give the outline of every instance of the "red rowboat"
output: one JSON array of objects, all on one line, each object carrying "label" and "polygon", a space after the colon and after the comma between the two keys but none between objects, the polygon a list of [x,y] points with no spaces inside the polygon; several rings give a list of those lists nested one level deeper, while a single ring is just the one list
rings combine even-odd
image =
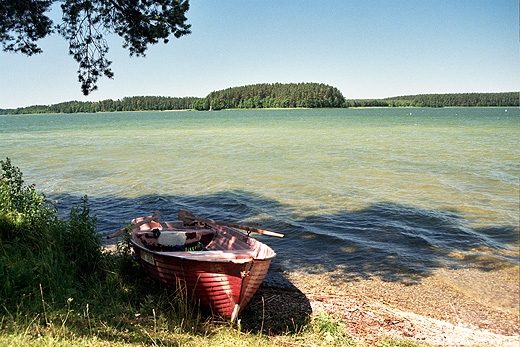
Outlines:
[{"label": "red rowboat", "polygon": [[[137,218],[133,220],[131,243],[142,266],[149,275],[170,287],[185,286],[187,292],[217,314],[234,321],[247,304],[262,282],[276,253],[267,245],[221,223],[196,217],[186,211],[180,211],[179,218],[190,224],[158,222],[156,217]],[[284,235],[251,228],[244,227],[263,233],[270,233],[280,237]]]}]

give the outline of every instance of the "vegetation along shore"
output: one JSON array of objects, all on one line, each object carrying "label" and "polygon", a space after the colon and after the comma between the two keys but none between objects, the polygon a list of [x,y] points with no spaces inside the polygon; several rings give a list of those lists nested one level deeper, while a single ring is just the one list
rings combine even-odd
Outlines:
[{"label": "vegetation along shore", "polygon": [[381,99],[346,99],[337,88],[321,83],[278,83],[270,84],[266,83],[229,88],[213,92],[202,98],[194,97],[136,96],[128,97],[118,100],[106,100],[89,102],[71,101],[50,105],[36,105],[11,109],[0,109],[0,114],[72,113],[82,113],[132,111],[204,110],[281,108],[334,108],[357,107],[518,107],[520,103],[520,92],[484,93],[432,94],[411,95],[392,97]]},{"label": "vegetation along shore", "polygon": [[[131,252],[125,240],[109,251],[102,245],[101,236],[96,230],[96,217],[91,215],[87,196],[83,197],[64,219],[58,217],[57,211],[34,186],[25,184],[20,170],[8,159],[0,161],[0,297],[0,345],[5,346],[252,346],[367,346],[389,347],[448,346],[518,346],[520,330],[518,291],[518,266],[494,269],[494,274],[464,270],[441,270],[415,286],[370,279],[338,284],[335,274],[312,275],[293,272],[272,272],[235,325],[202,311],[180,287],[177,291],[168,290],[147,278],[131,256]],[[478,290],[497,292],[494,300],[482,301]],[[493,276],[500,276],[505,284],[501,287],[493,286]],[[468,285],[477,276],[479,286]]]}]

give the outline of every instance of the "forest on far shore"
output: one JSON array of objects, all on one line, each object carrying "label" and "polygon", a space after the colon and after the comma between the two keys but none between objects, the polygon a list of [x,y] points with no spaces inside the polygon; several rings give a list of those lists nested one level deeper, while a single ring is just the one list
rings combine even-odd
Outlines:
[{"label": "forest on far shore", "polygon": [[520,92],[502,92],[500,93],[470,93],[448,94],[426,94],[402,96],[393,97],[376,100],[352,100],[348,101],[350,107],[427,107],[431,108],[440,107],[520,107]]},{"label": "forest on far shore", "polygon": [[237,109],[286,108],[336,108],[359,107],[520,107],[520,92],[484,93],[432,94],[413,95],[392,97],[381,99],[345,99],[341,92],[336,88],[325,84],[313,83],[292,83],[286,84],[276,83],[274,84],[259,84],[229,88],[211,93],[204,98],[194,97],[136,96],[123,98],[119,100],[83,101],[71,101],[50,105],[37,105],[12,109],[0,109],[0,114],[82,113],[131,111],[206,110]]}]

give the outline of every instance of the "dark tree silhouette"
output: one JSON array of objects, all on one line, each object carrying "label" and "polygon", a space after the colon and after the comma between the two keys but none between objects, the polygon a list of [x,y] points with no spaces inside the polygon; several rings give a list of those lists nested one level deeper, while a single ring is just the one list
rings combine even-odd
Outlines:
[{"label": "dark tree silhouette", "polygon": [[[97,79],[103,75],[111,79],[114,75],[110,67],[111,62],[107,57],[109,49],[105,35],[116,34],[123,38],[124,42],[123,46],[128,49],[131,55],[144,56],[149,44],[155,44],[161,41],[167,43],[171,34],[177,38],[191,33],[185,14],[189,9],[189,2],[185,0],[14,0],[0,0],[0,40],[4,50],[29,55],[43,53],[36,41],[58,32],[69,44],[69,52],[79,64],[78,77],[83,94],[87,95],[97,89]],[[60,2],[63,15],[61,23],[56,25],[47,14],[51,9],[53,4]]]}]

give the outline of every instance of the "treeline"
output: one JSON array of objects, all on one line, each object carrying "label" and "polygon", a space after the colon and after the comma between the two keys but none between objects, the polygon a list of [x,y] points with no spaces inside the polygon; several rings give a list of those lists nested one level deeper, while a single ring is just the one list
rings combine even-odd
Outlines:
[{"label": "treeline", "polygon": [[204,98],[192,97],[177,97],[143,96],[126,97],[120,100],[107,100],[92,102],[71,101],[50,105],[38,105],[14,109],[0,109],[0,114],[72,113],[84,113],[130,111],[204,110],[212,110],[242,108],[246,109],[271,108],[329,108],[352,107],[511,107],[520,106],[520,92],[441,94],[424,94],[392,97],[383,99],[363,99],[346,100],[338,89],[329,85],[314,83],[296,83],[286,84],[276,83],[274,84],[258,84],[239,87],[235,87],[213,92]]},{"label": "treeline", "polygon": [[449,94],[428,94],[412,95],[393,97],[383,99],[365,100],[348,100],[347,105],[353,107],[430,107],[434,108],[439,107],[511,107],[520,106],[520,92],[503,92],[501,93],[471,93]]},{"label": "treeline", "polygon": [[4,114],[27,114],[50,113],[87,113],[106,112],[129,111],[148,111],[153,110],[157,111],[174,110],[180,110],[191,109],[195,100],[200,99],[195,97],[185,97],[181,98],[177,97],[141,96],[136,96],[132,97],[126,97],[120,100],[113,100],[109,99],[95,102],[70,101],[51,105],[38,105],[8,110],[0,110]]},{"label": "treeline", "polygon": [[307,108],[330,107],[345,107],[345,99],[338,89],[324,84],[312,83],[284,84],[277,83],[275,84],[260,84],[230,88],[219,91],[214,91],[204,98],[192,97],[176,97],[142,96],[126,97],[120,100],[105,100],[93,102],[72,101],[49,105],[38,105],[14,109],[0,109],[0,114],[27,114],[50,113],[84,113],[130,111],[156,111],[179,110],[215,110],[237,108],[288,108],[303,107]]},{"label": "treeline", "polygon": [[193,108],[197,110],[213,110],[243,108],[247,109],[260,108],[337,108],[346,106],[344,97],[337,88],[325,84],[313,83],[293,83],[285,84],[279,83],[269,84],[265,83],[238,87],[234,87],[210,93],[206,98],[195,101]]}]

